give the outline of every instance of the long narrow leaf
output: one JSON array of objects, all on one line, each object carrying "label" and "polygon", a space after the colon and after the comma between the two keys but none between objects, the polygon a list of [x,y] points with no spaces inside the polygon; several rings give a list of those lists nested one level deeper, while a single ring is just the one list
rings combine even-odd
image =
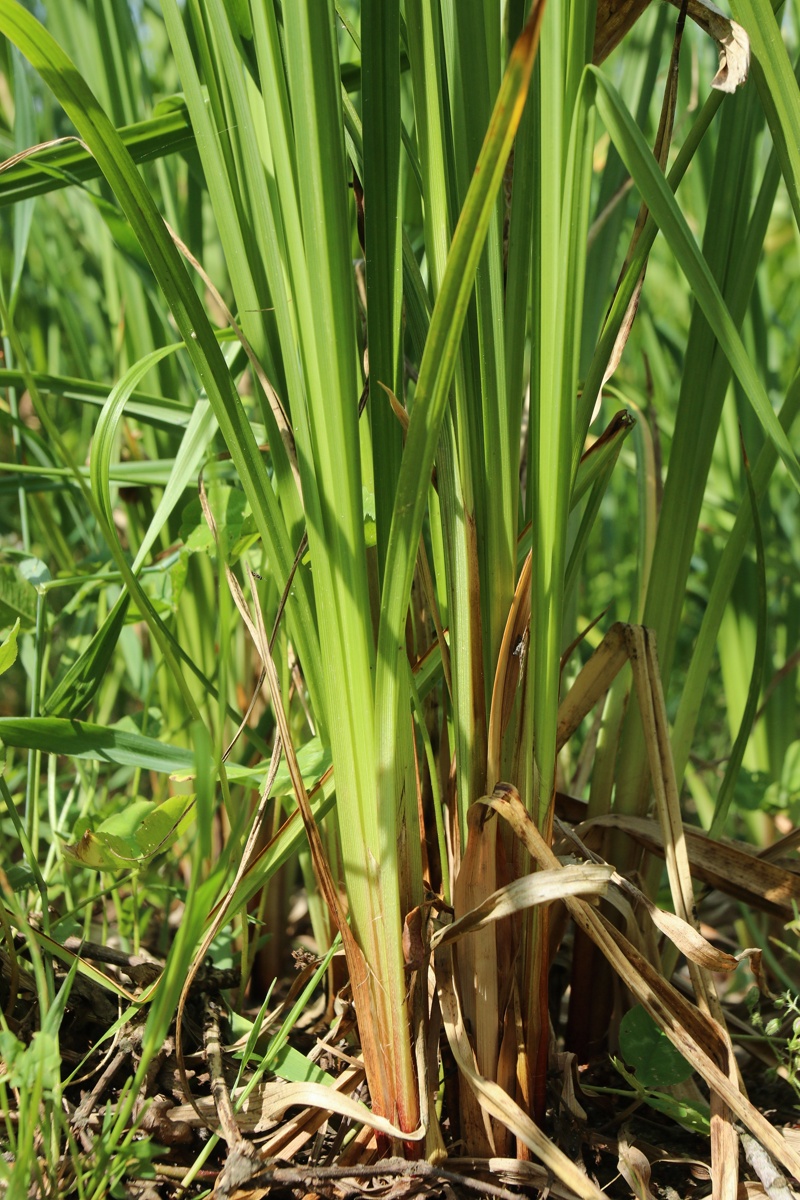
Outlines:
[{"label": "long narrow leaf", "polygon": [[[119,136],[74,65],[41,25],[15,0],[0,0],[0,29],[23,52],[58,99],[88,145],[134,229],[173,314],[192,361],[205,388],[253,510],[256,523],[268,549],[280,587],[288,578],[294,557],[261,454],[258,449],[241,402],[204,309],[150,195]],[[319,662],[307,596],[301,579],[297,579],[287,610],[312,692],[320,693],[316,678]]]},{"label": "long narrow leaf", "polygon": [[744,346],[711,272],[650,151],[613,85],[596,68],[590,68],[597,85],[596,99],[599,113],[644,199],[672,249],[704,313],[766,434],[774,444],[796,487],[800,490],[800,466],[786,435],[778,421],[763,385]]},{"label": "long narrow leaf", "polygon": [[430,476],[472,283],[513,137],[520,119],[537,45],[544,5],[540,1],[512,53],[487,136],[450,251],[445,276],[434,310],[419,378],[400,475],[388,551],[379,635],[376,693],[381,761],[378,768],[383,781],[392,778],[391,752],[396,739],[394,733],[402,714],[398,683],[403,677],[400,660],[405,653],[403,629],[424,512],[426,489],[420,484]]}]

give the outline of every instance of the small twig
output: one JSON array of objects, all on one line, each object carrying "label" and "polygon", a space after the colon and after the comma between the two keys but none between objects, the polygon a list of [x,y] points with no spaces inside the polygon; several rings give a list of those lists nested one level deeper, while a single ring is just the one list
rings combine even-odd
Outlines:
[{"label": "small twig", "polygon": [[159,978],[163,970],[163,965],[157,961],[138,955],[130,955],[116,949],[75,937],[67,937],[63,944],[64,948],[76,957],[88,959],[117,967],[124,971],[137,986],[147,986]]},{"label": "small twig", "polygon": [[115,1076],[130,1056],[132,1049],[129,1039],[124,1039],[89,1093],[84,1097],[72,1115],[72,1125],[81,1133],[98,1103],[112,1082]]},{"label": "small twig", "polygon": [[206,996],[204,1018],[204,1045],[209,1073],[212,1093],[222,1134],[229,1148],[241,1148],[245,1141],[237,1122],[229,1089],[224,1073],[220,1019],[221,1009],[219,1004],[212,996]]},{"label": "small twig", "polygon": [[[271,1168],[260,1174],[267,1175],[271,1184],[291,1186],[295,1185],[304,1186],[330,1180],[344,1181],[352,1180],[355,1185],[359,1180],[392,1177],[418,1178],[444,1181],[464,1187],[498,1200],[519,1200],[519,1194],[497,1185],[479,1180],[424,1161],[410,1161],[399,1158],[392,1158],[373,1165],[355,1166],[316,1166],[310,1165],[293,1168]],[[254,1176],[249,1182],[253,1184],[258,1182],[261,1176]]]},{"label": "small twig", "polygon": [[[154,1168],[156,1177],[161,1177],[172,1180],[182,1181],[186,1176],[186,1168],[183,1166],[175,1166],[168,1164],[160,1163],[156,1163]],[[217,1180],[218,1172],[212,1168],[201,1169],[194,1172],[193,1179],[212,1184]]]},{"label": "small twig", "polygon": [[741,1127],[736,1127],[748,1163],[757,1176],[771,1200],[792,1200],[793,1194],[790,1190],[785,1178],[763,1146],[745,1130]]}]

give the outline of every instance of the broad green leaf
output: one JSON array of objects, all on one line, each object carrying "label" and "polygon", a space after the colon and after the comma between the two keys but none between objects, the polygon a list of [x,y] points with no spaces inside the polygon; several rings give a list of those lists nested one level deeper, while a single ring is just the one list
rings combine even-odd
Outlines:
[{"label": "broad green leaf", "polygon": [[[319,782],[331,767],[332,762],[330,749],[324,746],[318,737],[312,737],[298,748],[296,755],[303,780],[307,790],[311,791]],[[227,761],[226,768],[229,778],[254,788],[259,787],[265,774],[265,767],[249,768]],[[271,791],[272,796],[289,798],[294,796],[293,785],[288,767],[284,757],[277,770]],[[192,780],[197,776],[193,766],[189,769],[178,768],[172,774],[177,783]]]},{"label": "broad green leaf", "polygon": [[145,866],[156,855],[166,850],[191,823],[193,812],[192,796],[177,794],[158,805],[144,799],[135,799],[100,824],[94,831],[86,821],[80,822],[75,831],[76,842],[62,847],[65,856],[78,864],[99,870],[128,870]]},{"label": "broad green leaf", "polygon": [[0,1053],[6,1066],[6,1086],[23,1090],[26,1094],[37,1093],[37,1089],[44,1088],[48,1094],[58,1087],[60,1079],[60,1051],[57,1037],[52,1031],[36,1030],[28,1044],[19,1041],[9,1029],[0,1031]]},{"label": "broad green leaf", "polygon": [[[45,752],[139,768],[174,775],[178,782],[196,778],[196,765],[193,752],[126,729],[54,717],[36,718],[0,718],[0,742],[8,747],[40,750]],[[308,788],[313,787],[330,766],[330,752],[322,746],[318,738],[311,738],[298,752],[298,761]],[[230,779],[258,789],[267,771],[267,764],[251,768],[228,762],[225,770]],[[273,795],[289,795],[293,790],[287,767],[282,762],[273,789]]]},{"label": "broad green leaf", "polygon": [[26,891],[36,886],[36,877],[30,868],[26,865],[19,864],[7,868],[6,873],[10,888],[15,892],[21,892]]},{"label": "broad green leaf", "polygon": [[36,622],[37,596],[35,587],[25,579],[18,566],[5,564],[0,566],[0,627],[11,625],[18,622],[23,630],[32,629]]},{"label": "broad green leaf", "polygon": [[710,1107],[703,1103],[677,1099],[669,1094],[644,1087],[635,1076],[629,1073],[620,1061],[612,1057],[612,1062],[618,1072],[634,1090],[630,1092],[609,1088],[587,1089],[598,1093],[624,1096],[645,1103],[661,1114],[694,1132],[708,1137],[710,1133]]},{"label": "broad green leaf", "polygon": [[17,639],[20,628],[20,618],[17,618],[9,634],[0,646],[0,674],[2,674],[10,668],[16,660],[18,651],[17,648]]},{"label": "broad green leaf", "polygon": [[641,1005],[636,1005],[625,1014],[621,1020],[619,1033],[620,1049],[625,1060],[631,1068],[635,1069],[637,1082],[644,1088],[657,1087],[661,1088],[682,1082],[693,1074],[693,1068],[674,1047],[663,1031]]},{"label": "broad green leaf", "polygon": [[310,1061],[304,1054],[287,1044],[278,1051],[271,1063],[270,1069],[277,1077],[293,1082],[315,1082],[330,1087],[334,1085],[335,1081],[334,1077]]},{"label": "broad green leaf", "polygon": [[193,818],[193,796],[176,794],[154,807],[152,805],[133,835],[140,852],[146,859],[162,852],[185,831]]},{"label": "broad green leaf", "polygon": [[[232,551],[241,535],[245,519],[246,498],[240,489],[218,484],[207,485],[207,498],[215,523],[223,561],[230,562],[233,557]],[[215,538],[205,519],[199,498],[194,498],[183,511],[180,535],[189,552],[212,551],[215,546]]]},{"label": "broad green leaf", "polygon": [[84,829],[74,844],[64,844],[62,848],[65,858],[81,866],[100,871],[119,870],[128,870],[139,865],[131,846],[124,838],[111,833],[93,833],[88,829]]}]

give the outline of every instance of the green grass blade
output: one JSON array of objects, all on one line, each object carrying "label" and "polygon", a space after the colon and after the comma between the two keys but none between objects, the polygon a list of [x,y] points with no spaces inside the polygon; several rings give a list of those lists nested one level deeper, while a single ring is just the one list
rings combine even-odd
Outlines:
[{"label": "green grass blade", "polygon": [[[451,659],[453,722],[459,818],[463,839],[467,836],[467,809],[485,790],[486,746],[486,706],[481,617],[474,599],[479,590],[474,493],[474,466],[481,458],[469,449],[467,438],[477,407],[467,396],[466,338],[455,364],[451,412],[445,415],[437,456],[438,502],[429,508],[430,534],[438,551],[434,554],[439,608],[449,628]],[[444,280],[452,226],[448,187],[452,171],[451,129],[446,109],[446,77],[438,8],[420,0],[409,0],[406,11],[416,127],[422,182],[424,245],[431,297],[438,297]],[[406,274],[406,305],[413,292]],[[424,357],[424,340],[417,348],[419,362]]]},{"label": "green grass blade", "polygon": [[599,113],[656,222],[664,234],[690,285],[693,293],[767,435],[773,442],[796,487],[800,490],[800,465],[788,440],[776,417],[763,385],[756,372],[714,278],[648,147],[615,89],[596,69],[590,68],[597,87],[596,100]]},{"label": "green grass blade", "polygon": [[[570,468],[575,440],[574,413],[579,355],[585,260],[585,234],[588,227],[593,138],[591,95],[585,86],[579,90],[571,118],[569,147],[559,179],[563,193],[557,208],[557,228],[550,229],[542,220],[540,241],[555,239],[556,257],[552,251],[542,265],[537,303],[541,312],[540,345],[549,349],[540,360],[538,386],[531,399],[531,453],[529,497],[534,522],[533,541],[531,660],[532,687],[528,718],[533,720],[533,740],[539,792],[536,819],[542,823],[551,806],[555,775],[556,734],[562,645],[564,587],[567,564],[566,547],[571,485]],[[542,140],[549,153],[540,166],[544,177],[559,169],[562,151],[553,130]],[[540,207],[556,201],[548,194],[554,185],[543,182]],[[544,92],[539,103],[547,108]]]},{"label": "green grass blade", "polygon": [[[672,738],[676,777],[680,780],[685,770],[712,665],[720,622],[752,530],[752,508],[748,498],[741,505],[717,567],[690,665],[682,692]],[[762,449],[752,471],[752,482],[757,504],[761,503],[777,461],[777,454],[772,443],[766,443]],[[788,391],[779,418],[788,435],[800,412],[800,376],[796,376]]]},{"label": "green grass blade", "polygon": [[[531,25],[515,48],[500,91],[482,153],[453,240],[442,285],[434,309],[424,358],[421,367],[401,470],[390,539],[379,636],[376,700],[384,752],[395,743],[392,731],[400,717],[400,659],[405,653],[403,630],[427,492],[422,483],[430,477],[474,275],[492,215],[510,145],[520,119],[538,39],[537,32]],[[388,758],[381,766],[390,771]]]},{"label": "green grass blade", "polygon": [[[126,407],[128,415],[159,428],[169,430],[186,426],[191,416],[191,408],[181,401],[153,395],[134,389]],[[102,407],[107,401],[111,385],[73,377],[52,375],[41,372],[32,372],[31,377],[41,394],[51,394],[92,406]],[[24,388],[28,384],[25,376],[21,371],[0,367],[0,387]]]},{"label": "green grass blade", "polygon": [[[75,716],[90,703],[103,679],[122,630],[129,605],[130,593],[126,591],[119,598],[87,648],[70,668],[42,706],[46,716]],[[135,575],[144,563],[153,545],[184,493],[186,486],[196,475],[203,457],[216,429],[216,423],[207,400],[202,398],[195,406],[176,459],[167,479],[164,494],[142,541],[131,569]],[[98,421],[92,448],[91,473],[93,491],[110,529],[114,529],[113,508],[110,493],[111,465],[120,421],[132,391],[153,365],[166,355],[182,348],[182,344],[155,351],[133,367],[112,391]]]},{"label": "green grass blade", "polygon": [[767,650],[767,591],[765,549],[755,490],[751,471],[745,454],[743,463],[747,489],[747,498],[750,508],[756,555],[757,585],[757,610],[754,616],[756,627],[756,641],[750,682],[739,728],[716,800],[709,832],[710,837],[718,837],[724,828],[733,798],[737,781],[758,708]]},{"label": "green grass blade", "polygon": [[[196,777],[196,758],[191,750],[133,732],[129,729],[55,717],[0,718],[0,742],[10,748],[30,749],[77,758],[110,763],[168,774],[177,774],[182,780]],[[310,789],[330,764],[327,754],[315,740],[306,744],[298,754],[298,762]],[[263,766],[250,768],[228,762],[225,767],[230,780],[256,789],[262,786],[267,767]],[[283,795],[291,792],[291,782],[284,766],[277,774],[273,788],[273,795]]]},{"label": "green grass blade", "polygon": [[[484,678],[491,681],[514,588],[514,550],[517,517],[519,474],[517,465],[519,450],[518,427],[513,427],[509,413],[516,410],[521,398],[509,396],[505,372],[505,316],[503,256],[503,224],[497,203],[488,222],[485,244],[475,270],[474,301],[466,317],[461,348],[465,387],[456,391],[455,421],[458,447],[458,464],[468,521],[474,520],[477,531],[477,561],[480,591],[480,617]],[[456,209],[464,204],[469,183],[491,115],[493,98],[497,94],[500,28],[497,13],[487,6],[445,4],[442,9],[452,144],[452,160]]]},{"label": "green grass blade", "polygon": [[380,568],[384,564],[394,495],[402,451],[400,427],[377,385],[382,383],[398,395],[402,395],[400,341],[402,298],[400,191],[400,150],[401,146],[399,0],[366,0],[362,7],[362,86],[365,248],[367,303],[367,337],[371,394],[371,418],[374,478],[381,484],[375,487],[376,521]]},{"label": "green grass blade", "polygon": [[[56,96],[92,151],[137,236],[173,314],[193,364],[205,388],[246,493],[281,587],[289,576],[294,556],[261,454],[258,449],[241,402],[204,309],[148,191],[118,135],[74,65],[43,28],[16,0],[0,0],[0,30],[23,52]],[[302,579],[297,579],[286,610],[310,688],[319,695],[318,662],[311,615]]]},{"label": "green grass blade", "polygon": [[[290,244],[306,377],[307,428],[297,440],[301,463],[318,620],[331,700],[328,716],[336,779],[340,841],[353,931],[373,973],[369,1006],[359,1019],[374,1022],[386,1057],[369,1069],[374,1104],[388,1116],[395,1108],[404,1127],[414,1128],[418,1119],[416,1089],[407,1030],[404,970],[397,930],[402,927],[400,872],[419,842],[410,835],[407,849],[397,850],[404,805],[381,812],[375,805],[375,749],[372,710],[374,655],[373,633],[363,614],[370,611],[365,549],[357,400],[361,388],[357,373],[355,305],[337,52],[333,37],[332,6],[328,6],[328,20],[318,21],[304,4],[284,9],[289,91],[292,101],[304,262]],[[393,769],[404,775],[411,761],[406,752],[410,730],[396,739]],[[308,88],[309,70],[315,86]]]},{"label": "green grass blade", "polygon": [[[17,152],[23,151],[34,141],[35,120],[32,97],[25,62],[17,50],[12,51],[13,63],[15,118],[14,135]],[[27,251],[34,206],[32,197],[15,207],[13,233],[13,259],[9,292],[9,305],[13,311]]]},{"label": "green grass blade", "polygon": [[745,29],[749,37],[753,58],[752,73],[768,122],[797,225],[800,227],[800,90],[770,0],[733,0],[731,7],[733,16]]},{"label": "green grass blade", "polygon": [[[64,144],[49,146],[21,160],[0,173],[0,208],[78,183],[83,183],[101,176],[101,168],[92,153],[74,140]],[[135,163],[139,164],[178,152],[185,152],[194,146],[194,137],[183,98],[175,97],[158,105],[154,116],[144,121],[119,129],[119,135]]]},{"label": "green grass blade", "polygon": [[0,718],[0,740],[8,747],[35,749],[54,754],[62,754],[77,758],[86,758],[167,773],[192,769],[194,758],[191,752],[142,735],[84,722],[53,717],[37,718]]},{"label": "green grass blade", "polygon": [[[651,217],[646,223],[638,241],[636,252],[618,289],[604,323],[600,337],[594,350],[576,413],[576,440],[573,455],[573,470],[577,470],[586,432],[589,428],[591,417],[620,328],[642,270],[646,265],[658,231],[657,223]],[[705,137],[723,101],[723,93],[714,90],[707,99],[691,128],[667,176],[667,184],[674,193],[678,188],[695,156],[705,143]]]}]

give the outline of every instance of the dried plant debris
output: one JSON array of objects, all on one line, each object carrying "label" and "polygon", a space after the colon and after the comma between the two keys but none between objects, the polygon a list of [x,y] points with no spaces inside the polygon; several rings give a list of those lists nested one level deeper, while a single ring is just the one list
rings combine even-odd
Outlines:
[{"label": "dried plant debris", "polygon": [[[756,909],[788,921],[793,918],[796,906],[800,906],[800,871],[788,869],[769,862],[759,855],[750,847],[727,840],[710,838],[699,828],[685,826],[683,831],[692,872],[698,880]],[[609,814],[585,823],[579,827],[581,835],[591,844],[591,828],[618,828],[653,853],[664,855],[664,839],[659,823],[648,818]]]},{"label": "dried plant debris", "polygon": [[[749,40],[744,29],[725,15],[708,0],[670,0],[674,7],[681,10],[717,43],[719,54],[719,68],[710,86],[727,93],[733,92],[747,80],[751,58]],[[598,65],[613,51],[648,7],[650,0],[598,0],[593,58]]]},{"label": "dried plant debris", "polygon": [[[659,1107],[661,1093],[634,1083],[632,1112],[614,1137],[597,1133],[601,1092],[575,1069],[574,1055],[553,1055],[553,1105],[546,1130],[537,1127],[506,1089],[480,1075],[465,1025],[451,959],[463,940],[488,921],[504,919],[529,903],[565,903],[579,922],[590,922],[598,938],[617,948],[621,975],[650,1007],[690,1063],[735,1106],[747,1179],[739,1185],[738,1195],[793,1200],[792,1182],[798,1159],[790,1137],[781,1137],[709,1059],[715,1034],[699,1012],[654,973],[622,936],[611,930],[595,908],[598,896],[617,893],[705,968],[730,972],[742,958],[714,948],[691,923],[659,909],[589,849],[593,825],[574,832],[559,822],[558,835],[591,861],[564,866],[536,837],[508,787],[497,788],[491,807],[508,818],[545,870],[501,888],[474,912],[453,923],[444,905],[423,941],[424,953],[434,956],[437,990],[428,999],[440,1007],[450,1055],[487,1116],[490,1140],[502,1126],[539,1161],[492,1155],[464,1159],[446,1151],[424,1162],[419,1156],[424,1127],[410,1136],[370,1111],[357,1043],[327,1059],[331,1070],[341,1069],[332,1087],[268,1077],[249,1087],[250,1070],[237,1082],[221,985],[230,987],[231,975],[203,966],[204,990],[193,986],[184,1024],[184,1059],[192,1090],[191,1101],[184,1091],[171,1036],[153,1061],[134,1111],[131,1125],[162,1148],[153,1166],[157,1183],[132,1182],[126,1194],[175,1196],[212,1130],[223,1139],[196,1179],[225,1200],[314,1195],[335,1198],[370,1195],[389,1197],[472,1195],[508,1200],[532,1189],[565,1200],[625,1195],[619,1187],[650,1200],[669,1195],[667,1180],[690,1179],[690,1171],[714,1172],[701,1158],[709,1139],[694,1135],[698,1151],[681,1154],[681,1131],[678,1099],[663,1093],[661,1145],[638,1114],[639,1106]],[[69,1092],[72,1130],[88,1160],[95,1153],[108,1104],[113,1105],[140,1058],[142,1025],[134,1021],[123,1026],[108,1046],[88,1058],[89,1074]],[[112,971],[139,966],[95,945],[75,947]],[[358,1132],[356,1147],[342,1154],[343,1137],[347,1131]],[[407,1157],[377,1157],[403,1140]],[[154,958],[140,956],[152,977],[162,965]],[[671,1194],[684,1197],[694,1194],[684,1181]],[[24,985],[24,971],[17,965],[18,988]],[[625,1114],[622,1101],[613,1125]]]}]

